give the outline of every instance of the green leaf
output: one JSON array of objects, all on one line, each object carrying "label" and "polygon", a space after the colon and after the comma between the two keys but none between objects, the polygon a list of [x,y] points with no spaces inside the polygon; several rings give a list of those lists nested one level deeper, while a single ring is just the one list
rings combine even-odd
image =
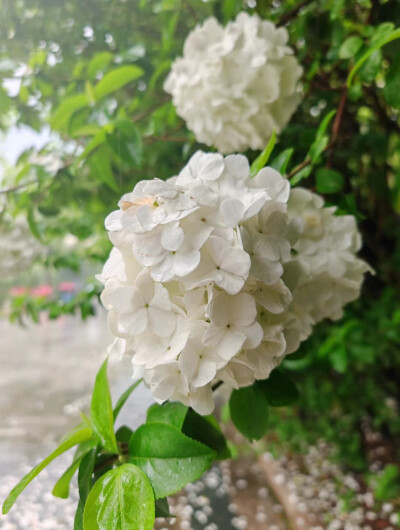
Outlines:
[{"label": "green leaf", "polygon": [[90,62],[87,71],[88,77],[92,82],[96,76],[99,72],[103,72],[109,65],[115,56],[111,52],[105,51],[96,54]]},{"label": "green leaf", "polygon": [[91,171],[97,179],[105,184],[112,190],[116,192],[119,192],[119,187],[115,179],[111,164],[111,160],[110,151],[107,146],[103,146],[96,150],[92,155],[89,160],[89,164],[91,168]]},{"label": "green leaf", "polygon": [[97,435],[103,446],[106,450],[112,453],[118,453],[118,450],[113,426],[114,420],[111,398],[108,382],[107,371],[108,359],[106,359],[100,369],[96,377],[91,404],[91,420],[95,434]]},{"label": "green leaf", "polygon": [[268,379],[256,382],[256,384],[260,390],[264,394],[270,406],[286,406],[291,404],[297,400],[299,396],[299,391],[291,379],[283,371],[275,369],[271,373]]},{"label": "green leaf", "polygon": [[328,139],[327,135],[316,139],[311,146],[309,152],[309,156],[313,164],[317,162],[320,156],[328,145]]},{"label": "green leaf", "polygon": [[142,157],[143,151],[142,138],[136,126],[131,120],[120,119],[115,122],[115,128],[119,131],[125,136],[126,140],[126,146],[129,152],[129,155],[136,166],[142,164]]},{"label": "green leaf", "polygon": [[119,442],[129,444],[130,439],[133,433],[133,430],[129,427],[125,425],[122,426],[117,429],[116,434],[116,438],[117,442]]},{"label": "green leaf", "polygon": [[31,231],[34,236],[41,242],[43,242],[43,238],[39,228],[36,221],[34,207],[30,206],[28,211],[27,218],[28,224]]},{"label": "green leaf", "polygon": [[215,456],[215,452],[203,444],[189,438],[183,434],[176,428],[171,425],[160,423],[145,423],[133,435],[129,445],[130,455],[130,461],[142,469],[147,475],[153,487],[156,498],[161,498],[176,492],[187,484],[196,480],[209,468]]},{"label": "green leaf", "polygon": [[344,59],[348,59],[354,57],[363,45],[363,39],[358,36],[351,36],[346,39],[342,44],[339,50],[339,58]]},{"label": "green leaf", "polygon": [[44,216],[51,217],[59,214],[60,210],[60,208],[54,205],[39,205],[38,207],[38,211]]},{"label": "green leaf", "polygon": [[133,136],[137,133],[137,129],[135,124],[133,121],[126,119],[118,119],[118,120],[114,122],[115,127],[123,134],[128,138]]},{"label": "green leaf", "polygon": [[79,467],[78,478],[78,485],[80,499],[84,505],[91,489],[92,485],[92,479],[97,452],[97,447],[96,447],[84,455],[82,459]]},{"label": "green leaf", "polygon": [[251,441],[261,439],[266,433],[268,429],[268,404],[262,391],[254,384],[251,386],[233,390],[229,402],[230,413],[232,421],[239,431]]},{"label": "green leaf", "polygon": [[74,530],[83,530],[83,524],[84,506],[83,501],[79,500],[74,520]]},{"label": "green leaf", "polygon": [[326,168],[319,168],[316,173],[316,190],[320,193],[325,194],[336,193],[342,190],[344,185],[344,179],[342,175],[336,171],[332,169]]},{"label": "green leaf", "polygon": [[223,3],[223,9],[224,21],[227,22],[232,19],[234,18],[237,13],[238,10],[240,10],[241,3],[238,4],[237,0],[224,0]]},{"label": "green leaf", "polygon": [[73,430],[69,435],[65,436],[62,442],[55,451],[54,451],[38,465],[31,470],[13,489],[3,504],[3,514],[8,513],[18,497],[30,482],[51,462],[60,455],[76,445],[92,437],[92,429],[83,426],[78,429]]},{"label": "green leaf", "polygon": [[316,140],[320,140],[324,137],[328,127],[336,113],[336,110],[332,110],[324,117],[322,121],[317,130],[316,136]]},{"label": "green leaf", "polygon": [[152,530],[155,519],[155,509],[153,492],[150,484],[145,474],[137,466],[127,463],[108,472],[97,481],[90,492],[85,505],[84,514],[84,530]]},{"label": "green leaf", "polygon": [[78,469],[83,456],[74,459],[72,463],[58,480],[54,486],[52,492],[53,496],[64,499],[68,498],[69,494],[70,483],[77,469]]},{"label": "green leaf", "polygon": [[383,58],[381,50],[377,49],[372,53],[368,59],[362,66],[359,71],[359,75],[362,81],[366,83],[372,83],[375,79],[381,67]]},{"label": "green leaf", "polygon": [[108,73],[103,77],[95,87],[94,92],[97,101],[98,101],[128,84],[132,81],[142,76],[144,72],[141,68],[135,65],[128,65],[119,67]]},{"label": "green leaf", "polygon": [[259,171],[266,166],[266,165],[275,146],[276,140],[276,134],[274,130],[266,147],[258,157],[254,161],[251,166],[250,171],[250,178],[254,178]]},{"label": "green leaf", "polygon": [[81,155],[80,155],[78,160],[82,160],[84,159],[94,151],[96,150],[106,142],[106,137],[107,131],[103,130],[100,130],[94,137],[86,146]]},{"label": "green leaf", "polygon": [[114,423],[117,418],[121,410],[129,398],[132,393],[139,385],[142,381],[142,379],[140,379],[134,383],[122,394],[118,400],[116,405],[114,409],[113,413]]},{"label": "green leaf", "polygon": [[97,441],[94,439],[90,439],[83,442],[77,447],[72,464],[69,467],[58,480],[53,488],[52,493],[55,497],[63,498],[67,498],[69,496],[69,492],[70,482],[76,470],[77,470],[84,455],[97,445]]},{"label": "green leaf", "polygon": [[385,86],[383,90],[384,96],[388,104],[392,107],[396,109],[400,109],[400,60],[396,59],[392,65],[386,77],[385,82]]},{"label": "green leaf", "polygon": [[11,108],[12,101],[5,90],[0,85],[0,111],[3,115],[4,114]]},{"label": "green leaf", "polygon": [[147,412],[147,423],[154,422],[164,423],[172,425],[178,429],[181,430],[183,424],[188,411],[188,407],[178,402],[167,402],[162,405],[155,404],[150,407]]},{"label": "green leaf", "polygon": [[137,167],[139,164],[140,158],[135,140],[131,141],[129,140],[118,131],[113,132],[106,135],[107,142],[111,147],[113,151],[121,161],[131,167]]},{"label": "green leaf", "polygon": [[368,49],[356,63],[350,72],[347,79],[347,86],[350,87],[354,78],[356,74],[363,65],[375,51],[381,48],[385,45],[399,38],[400,38],[400,29],[392,30],[387,26],[385,26],[382,36],[378,38],[374,45],[370,46]]},{"label": "green leaf", "polygon": [[208,416],[202,416],[197,413],[193,409],[189,409],[185,418],[181,431],[189,437],[198,441],[206,445],[216,451],[216,455],[219,460],[230,458],[231,455],[227,445],[227,442],[216,420],[212,415]]},{"label": "green leaf", "polygon": [[77,95],[71,96],[64,99],[52,115],[50,119],[50,124],[53,129],[58,130],[66,130],[68,127],[68,123],[73,114],[78,110],[83,108],[89,105],[89,100],[86,94],[79,94]]},{"label": "green leaf", "polygon": [[155,517],[158,518],[167,518],[176,517],[170,513],[169,506],[167,498],[160,498],[155,501]]},{"label": "green leaf", "polygon": [[286,149],[281,153],[271,162],[270,167],[274,168],[275,169],[280,173],[283,175],[286,173],[287,167],[290,161],[293,154],[294,150],[293,148],[289,148],[287,149]]},{"label": "green leaf", "polygon": [[296,173],[290,180],[291,186],[293,187],[299,183],[301,181],[306,178],[311,174],[312,170],[313,169],[311,165],[305,167]]}]

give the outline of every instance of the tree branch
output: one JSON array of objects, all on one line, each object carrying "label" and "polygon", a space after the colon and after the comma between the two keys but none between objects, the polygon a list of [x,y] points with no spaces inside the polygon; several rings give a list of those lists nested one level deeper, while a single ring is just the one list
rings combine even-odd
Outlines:
[{"label": "tree branch", "polygon": [[[299,172],[303,169],[308,166],[312,163],[312,159],[308,158],[307,159],[297,166],[287,175],[287,179],[289,180],[293,177]],[[332,148],[333,144],[332,142],[326,146],[322,152],[323,153],[327,152],[328,150]]]},{"label": "tree branch", "polygon": [[310,4],[316,0],[303,0],[303,1],[293,8],[292,10],[285,14],[281,16],[277,23],[277,26],[281,26],[285,25],[290,21],[296,17],[297,15],[302,9]]},{"label": "tree branch", "polygon": [[37,179],[32,179],[32,180],[24,182],[24,183],[14,186],[2,189],[0,189],[0,195],[2,195],[14,192],[29,186],[29,185],[34,184],[38,182]]}]

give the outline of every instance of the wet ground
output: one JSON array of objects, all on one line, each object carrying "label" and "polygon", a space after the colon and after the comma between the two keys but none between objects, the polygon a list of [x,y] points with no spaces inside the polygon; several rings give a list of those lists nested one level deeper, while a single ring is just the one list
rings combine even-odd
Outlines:
[{"label": "wet ground", "polygon": [[[111,339],[104,315],[82,323],[78,318],[66,317],[50,322],[43,319],[42,325],[32,325],[24,329],[0,320],[0,497],[1,501],[24,474],[55,448],[62,435],[80,421],[79,410],[88,411],[93,382],[97,371],[106,355],[106,348]],[[237,463],[224,462],[221,467],[215,467],[199,481],[172,499],[171,511],[178,516],[169,522],[157,522],[157,529],[192,530],[264,530],[287,530],[281,507],[270,494],[257,462],[246,461]],[[72,459],[70,455],[63,455],[49,466],[23,493],[7,517],[0,516],[0,529],[5,530],[72,530],[77,496],[76,487],[72,487],[71,498],[64,500],[54,498],[51,494],[52,486]],[[144,421],[146,410],[153,401],[148,391],[141,384],[119,416],[119,423],[127,423],[133,427]],[[129,358],[121,361],[111,358],[108,372],[114,401],[131,382],[131,369]]]}]

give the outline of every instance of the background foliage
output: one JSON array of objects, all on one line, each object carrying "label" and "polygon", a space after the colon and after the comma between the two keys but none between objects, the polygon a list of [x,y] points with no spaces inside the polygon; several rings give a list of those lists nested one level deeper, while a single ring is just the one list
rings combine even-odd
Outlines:
[{"label": "background foliage", "polygon": [[[0,198],[3,213],[26,216],[32,233],[46,249],[29,271],[15,281],[33,283],[45,274],[54,279],[99,271],[110,248],[103,225],[104,217],[115,208],[121,194],[130,191],[139,179],[174,176],[198,146],[161,87],[173,59],[181,54],[184,37],[198,23],[212,15],[225,23],[243,9],[288,27],[291,45],[304,68],[303,85],[304,99],[288,127],[278,139],[270,159],[285,169],[292,181],[321,192],[328,202],[358,217],[364,241],[363,255],[376,270],[376,276],[367,278],[361,301],[349,307],[342,321],[322,326],[283,367],[301,390],[296,406],[291,409],[272,409],[268,429],[295,448],[322,437],[335,442],[342,460],[361,470],[368,462],[368,447],[365,441],[365,424],[379,431],[393,448],[399,438],[400,372],[400,223],[400,41],[393,38],[400,23],[400,1],[392,0],[247,1],[159,0],[69,0],[1,0],[0,7],[0,127],[6,132],[15,125],[50,131],[51,139],[40,151],[31,149],[21,154],[15,167],[7,169],[1,185]],[[83,317],[91,314],[99,289],[90,275],[83,290],[70,302],[21,295],[8,298],[9,312],[14,319],[28,315],[37,320],[40,310],[47,310],[52,317],[79,309]],[[2,292],[5,297],[10,284],[2,280]],[[259,153],[248,152],[249,159],[254,160]],[[349,84],[349,72],[357,65]]]}]

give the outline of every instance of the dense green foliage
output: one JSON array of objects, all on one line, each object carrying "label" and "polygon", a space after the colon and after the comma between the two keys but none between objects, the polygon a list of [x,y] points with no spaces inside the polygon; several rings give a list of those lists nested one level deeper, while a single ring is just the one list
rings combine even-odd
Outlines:
[{"label": "dense green foliage", "polygon": [[[322,437],[335,443],[342,461],[360,469],[367,464],[364,423],[381,432],[394,448],[400,436],[400,303],[400,122],[400,2],[396,0],[337,0],[266,2],[179,0],[92,0],[63,2],[59,0],[1,0],[0,5],[0,125],[5,132],[15,123],[39,130],[49,126],[53,139],[39,152],[29,150],[21,155],[15,168],[8,168],[0,189],[0,205],[5,205],[8,213],[27,216],[32,233],[48,249],[31,270],[60,271],[99,270],[110,248],[103,225],[104,217],[115,208],[121,194],[130,191],[139,179],[174,176],[198,146],[161,87],[173,59],[181,53],[184,37],[199,22],[214,14],[223,23],[244,9],[288,27],[291,45],[304,69],[303,84],[304,99],[288,127],[263,153],[247,152],[255,168],[264,166],[267,160],[291,179],[324,195],[326,201],[357,217],[364,239],[363,255],[377,273],[367,279],[361,301],[348,308],[341,322],[324,324],[283,366],[269,383],[234,392],[230,404],[233,422],[249,439],[258,439],[268,431],[295,447]],[[96,382],[90,420],[72,438],[83,447],[54,493],[65,496],[72,473],[79,468],[80,501],[75,528],[92,519],[90,508],[82,510],[87,498],[94,500],[105,489],[121,484],[142,494],[144,503],[149,503],[148,480],[158,497],[164,497],[202,474],[214,457],[225,458],[229,449],[213,418],[202,418],[180,405],[156,407],[149,412],[148,421],[132,437],[128,427],[115,434],[104,366]],[[22,295],[11,300],[12,318],[27,314],[36,319],[42,309],[52,317],[80,309],[83,317],[93,312],[92,303],[100,291],[89,278],[88,288],[68,303]],[[147,466],[175,473],[174,448],[180,446],[192,465],[181,464],[175,483],[166,483],[160,475],[144,476]],[[399,473],[390,466],[376,486],[383,500],[398,494]],[[79,240],[72,248],[63,244],[68,233]],[[91,439],[83,443],[78,434],[90,432]],[[19,488],[6,504],[7,511],[12,506]],[[243,404],[256,403],[247,415]],[[297,397],[292,408],[273,407],[290,403]],[[91,493],[92,478],[100,479]],[[6,86],[17,90],[8,96]],[[22,274],[18,281],[32,281]],[[288,375],[301,391],[299,396]],[[10,285],[3,280],[4,293]],[[64,440],[60,452],[70,443]],[[150,527],[151,510],[146,511]]]}]

